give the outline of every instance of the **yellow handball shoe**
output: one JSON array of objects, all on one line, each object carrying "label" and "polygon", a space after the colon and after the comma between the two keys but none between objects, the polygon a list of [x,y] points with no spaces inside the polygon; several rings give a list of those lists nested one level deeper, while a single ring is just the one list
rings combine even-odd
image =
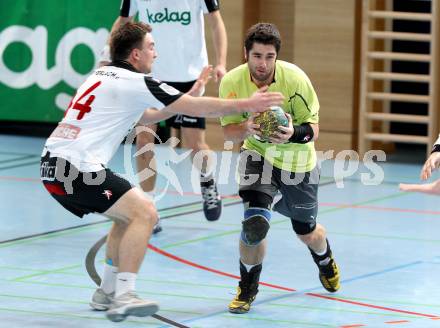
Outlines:
[{"label": "yellow handball shoe", "polygon": [[237,294],[234,299],[230,302],[229,306],[229,312],[232,313],[237,314],[241,314],[249,312],[252,303],[255,299],[256,297],[256,293],[252,293],[254,294],[250,296],[248,292],[246,296],[242,291],[240,287],[237,287]]},{"label": "yellow handball shoe", "polygon": [[324,288],[328,291],[333,293],[340,289],[340,278],[339,269],[336,263],[333,258],[332,256],[328,264],[324,266],[318,266],[319,268],[319,278]]}]

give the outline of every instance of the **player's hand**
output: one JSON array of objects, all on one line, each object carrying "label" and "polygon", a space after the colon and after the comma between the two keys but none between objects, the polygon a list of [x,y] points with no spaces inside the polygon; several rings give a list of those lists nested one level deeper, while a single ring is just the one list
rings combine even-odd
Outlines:
[{"label": "player's hand", "polygon": [[294,129],[291,115],[287,113],[285,113],[286,116],[288,120],[288,126],[286,127],[282,126],[278,126],[278,128],[279,132],[275,132],[269,139],[271,143],[281,144],[284,143],[288,142],[290,138],[293,134],[294,133]]},{"label": "player's hand", "polygon": [[221,65],[216,65],[213,71],[213,73],[214,81],[217,82],[221,81],[221,80],[226,73],[227,72],[225,66]]},{"label": "player's hand", "polygon": [[404,191],[413,192],[420,192],[429,194],[440,195],[440,179],[434,182],[426,184],[400,184],[399,186],[400,190]]},{"label": "player's hand", "polygon": [[203,68],[198,78],[192,87],[187,93],[189,95],[196,97],[202,96],[205,90],[206,85],[212,77],[212,73],[213,69],[212,65],[208,65]]},{"label": "player's hand", "polygon": [[261,134],[260,125],[255,122],[255,118],[259,116],[260,115],[256,113],[252,113],[248,120],[243,123],[244,127],[246,130],[246,136],[251,136],[256,135],[261,137]]},{"label": "player's hand", "polygon": [[420,177],[423,181],[429,178],[434,170],[440,167],[440,152],[434,152],[429,156],[424,165],[421,171]]},{"label": "player's hand", "polygon": [[280,92],[267,92],[269,86],[265,86],[261,88],[250,97],[247,102],[247,111],[252,112],[262,112],[268,110],[270,106],[277,106],[282,104],[284,97]]}]

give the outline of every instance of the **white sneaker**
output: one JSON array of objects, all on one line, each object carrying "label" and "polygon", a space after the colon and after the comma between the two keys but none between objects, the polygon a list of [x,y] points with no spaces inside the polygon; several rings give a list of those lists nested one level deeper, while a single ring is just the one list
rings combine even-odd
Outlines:
[{"label": "white sneaker", "polygon": [[101,288],[97,288],[93,295],[90,303],[89,303],[91,307],[95,310],[100,311],[104,311],[108,310],[114,297],[114,292],[109,294],[105,293]]},{"label": "white sneaker", "polygon": [[134,316],[139,317],[151,316],[159,310],[159,304],[156,302],[148,300],[144,300],[137,296],[135,292],[131,291],[121,295],[117,297],[113,298],[112,302],[109,308],[106,313],[107,318],[112,321],[117,322],[125,320],[126,317],[130,315]]}]

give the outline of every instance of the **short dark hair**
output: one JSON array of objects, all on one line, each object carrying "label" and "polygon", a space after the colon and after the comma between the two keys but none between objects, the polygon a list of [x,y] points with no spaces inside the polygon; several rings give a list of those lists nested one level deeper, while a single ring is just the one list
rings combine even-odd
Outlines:
[{"label": "short dark hair", "polygon": [[249,54],[249,52],[252,48],[255,43],[260,43],[266,45],[273,45],[276,50],[277,55],[281,47],[281,38],[280,33],[278,29],[274,24],[268,23],[257,23],[248,29],[245,39],[245,45],[246,53]]},{"label": "short dark hair", "polygon": [[142,43],[146,34],[151,32],[153,28],[149,25],[141,22],[127,22],[112,33],[110,39],[110,56],[113,61],[120,60],[126,60],[129,56],[132,50],[136,48],[141,49],[142,47]]}]

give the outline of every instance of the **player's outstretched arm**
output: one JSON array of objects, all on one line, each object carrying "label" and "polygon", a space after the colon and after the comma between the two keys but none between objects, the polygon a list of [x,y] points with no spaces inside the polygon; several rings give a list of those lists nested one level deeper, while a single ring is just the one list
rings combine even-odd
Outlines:
[{"label": "player's outstretched arm", "polygon": [[203,95],[205,88],[206,85],[212,77],[213,68],[212,65],[209,65],[204,67],[198,78],[192,87],[186,94],[191,95],[189,96],[199,97]]},{"label": "player's outstretched arm", "polygon": [[434,170],[438,169],[440,165],[440,152],[433,152],[428,158],[425,163],[421,171],[420,177],[423,181],[429,178]]},{"label": "player's outstretched arm", "polygon": [[246,112],[262,112],[266,110],[271,106],[281,105],[285,97],[279,92],[264,92],[268,89],[262,89],[254,93],[250,98],[238,99],[224,99],[209,97],[193,97],[186,95],[184,95],[168,106],[164,108],[165,111],[169,111],[177,114],[179,113],[192,116],[201,117],[219,117],[231,114]]},{"label": "player's outstretched arm", "polygon": [[[420,178],[423,180],[430,178],[433,171],[439,168],[440,164],[440,156],[439,145],[440,137],[435,143],[433,151],[426,161],[421,171]],[[434,182],[425,184],[400,184],[399,187],[402,191],[419,192],[440,195],[440,179]]]},{"label": "player's outstretched arm", "polygon": [[426,184],[400,184],[399,186],[400,190],[404,191],[413,192],[420,192],[429,194],[440,195],[440,179],[434,182]]},{"label": "player's outstretched arm", "polygon": [[[167,119],[175,115],[173,112],[165,111],[160,111],[154,108],[148,108],[144,113],[139,122],[141,124],[147,125],[157,123]],[[202,95],[206,85],[211,78],[211,74],[213,69],[211,65],[204,67],[197,80],[194,84],[192,88],[186,94],[193,96],[198,96]]]}]

